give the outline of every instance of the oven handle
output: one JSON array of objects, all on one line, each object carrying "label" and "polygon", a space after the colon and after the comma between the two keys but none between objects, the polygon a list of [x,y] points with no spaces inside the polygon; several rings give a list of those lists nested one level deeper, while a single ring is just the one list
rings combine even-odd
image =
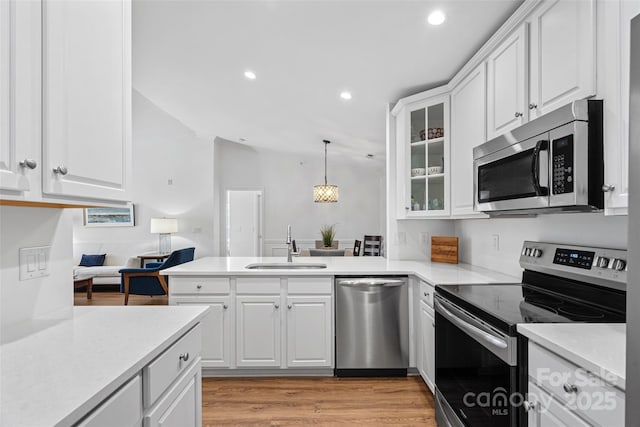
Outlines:
[{"label": "oven handle", "polygon": [[470,335],[480,339],[492,345],[501,349],[505,349],[509,346],[507,342],[499,337],[492,335],[469,323],[459,318],[445,307],[445,305],[450,305],[439,299],[434,300],[436,310],[461,329]]},{"label": "oven handle", "polygon": [[538,140],[533,152],[532,170],[533,182],[537,196],[548,196],[548,187],[540,187],[540,177],[539,173],[540,165],[540,151],[548,151],[548,141],[544,140]]}]

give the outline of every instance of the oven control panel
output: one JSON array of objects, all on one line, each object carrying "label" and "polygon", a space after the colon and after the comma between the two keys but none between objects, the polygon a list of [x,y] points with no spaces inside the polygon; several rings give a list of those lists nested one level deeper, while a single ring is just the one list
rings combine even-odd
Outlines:
[{"label": "oven control panel", "polygon": [[561,276],[620,289],[626,289],[627,273],[627,250],[588,247],[541,242],[525,241],[520,256],[520,265],[525,269]]}]

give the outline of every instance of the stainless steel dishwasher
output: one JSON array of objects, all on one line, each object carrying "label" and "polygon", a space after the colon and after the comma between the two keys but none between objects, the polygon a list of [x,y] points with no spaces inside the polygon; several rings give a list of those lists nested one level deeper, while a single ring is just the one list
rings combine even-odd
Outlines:
[{"label": "stainless steel dishwasher", "polygon": [[408,279],[404,277],[336,277],[336,364],[335,375],[340,377],[353,376],[406,376],[409,361],[408,300]]}]

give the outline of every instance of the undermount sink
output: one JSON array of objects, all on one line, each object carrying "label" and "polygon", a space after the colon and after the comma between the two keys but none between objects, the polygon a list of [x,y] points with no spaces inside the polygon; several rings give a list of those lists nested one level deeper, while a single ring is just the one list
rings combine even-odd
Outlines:
[{"label": "undermount sink", "polygon": [[256,263],[245,266],[246,269],[323,269],[327,267],[327,264],[317,263],[293,263],[283,262],[281,263]]}]

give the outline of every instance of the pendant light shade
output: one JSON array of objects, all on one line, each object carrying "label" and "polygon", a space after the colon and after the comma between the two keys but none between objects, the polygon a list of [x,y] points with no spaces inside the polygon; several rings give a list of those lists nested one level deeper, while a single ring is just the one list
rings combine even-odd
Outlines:
[{"label": "pendant light shade", "polygon": [[322,140],[325,145],[325,167],[324,184],[319,185],[315,185],[313,191],[314,201],[317,203],[334,203],[338,202],[338,198],[339,194],[338,190],[338,186],[332,185],[327,184],[327,145],[331,142],[327,140]]}]

